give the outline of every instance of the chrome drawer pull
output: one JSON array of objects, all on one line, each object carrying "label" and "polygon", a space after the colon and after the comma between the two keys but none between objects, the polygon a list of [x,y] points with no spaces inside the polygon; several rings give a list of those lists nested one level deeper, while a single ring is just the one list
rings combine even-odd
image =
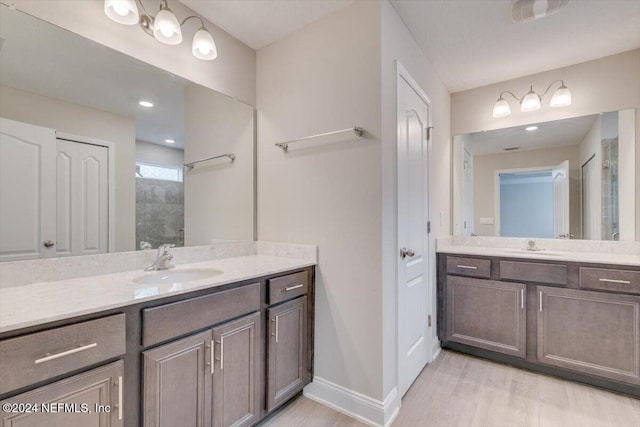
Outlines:
[{"label": "chrome drawer pull", "polygon": [[460,265],[455,266],[458,268],[465,269],[476,270],[479,268],[475,266]]},{"label": "chrome drawer pull", "polygon": [[87,345],[55,354],[43,357],[35,360],[35,364],[39,364],[62,357],[83,351],[96,347],[97,347],[97,343],[94,343]]},{"label": "chrome drawer pull", "polygon": [[299,284],[294,286],[288,287],[287,287],[283,290],[286,292],[301,288],[305,285],[303,284]]},{"label": "chrome drawer pull", "polygon": [[626,280],[608,279],[604,278],[600,278],[599,281],[602,282],[612,283],[623,284],[631,284],[631,282]]},{"label": "chrome drawer pull", "polygon": [[220,342],[220,370],[223,370],[224,368],[224,336],[222,336]]},{"label": "chrome drawer pull", "polygon": [[118,419],[122,421],[123,415],[123,377],[119,375],[118,380]]}]

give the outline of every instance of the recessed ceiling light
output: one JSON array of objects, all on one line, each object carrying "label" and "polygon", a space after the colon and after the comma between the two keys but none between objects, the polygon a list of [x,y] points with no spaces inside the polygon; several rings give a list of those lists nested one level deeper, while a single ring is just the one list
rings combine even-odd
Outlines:
[{"label": "recessed ceiling light", "polygon": [[165,142],[169,144],[174,144],[176,141],[173,139],[165,139]]},{"label": "recessed ceiling light", "polygon": [[153,103],[148,101],[142,100],[143,101],[139,101],[139,105],[148,108],[153,107],[154,105]]},{"label": "recessed ceiling light", "polygon": [[525,128],[526,131],[534,131],[538,129],[538,126],[530,126]]}]

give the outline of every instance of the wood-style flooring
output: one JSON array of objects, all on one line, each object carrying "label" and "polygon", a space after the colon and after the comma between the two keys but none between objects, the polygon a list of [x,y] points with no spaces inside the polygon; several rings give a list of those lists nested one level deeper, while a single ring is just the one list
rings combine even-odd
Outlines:
[{"label": "wood-style flooring", "polygon": [[[443,350],[435,361],[426,367],[402,400],[402,406],[393,427],[580,427],[640,427],[640,400],[577,383],[543,375],[453,352]],[[276,427],[348,427],[365,425],[344,415],[301,396],[266,422],[263,426]]]}]

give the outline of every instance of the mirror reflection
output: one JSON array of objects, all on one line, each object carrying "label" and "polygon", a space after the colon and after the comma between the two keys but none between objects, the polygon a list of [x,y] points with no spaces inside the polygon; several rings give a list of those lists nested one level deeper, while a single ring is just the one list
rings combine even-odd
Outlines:
[{"label": "mirror reflection", "polygon": [[455,136],[453,147],[454,201],[454,235],[470,235],[537,238],[570,238],[600,240],[635,240],[635,153],[633,133],[635,112],[629,109],[568,119]]},{"label": "mirror reflection", "polygon": [[80,36],[3,5],[0,9],[0,219],[0,257],[2,261],[135,250],[169,243],[178,246],[254,239],[254,111],[252,107],[93,42]]}]

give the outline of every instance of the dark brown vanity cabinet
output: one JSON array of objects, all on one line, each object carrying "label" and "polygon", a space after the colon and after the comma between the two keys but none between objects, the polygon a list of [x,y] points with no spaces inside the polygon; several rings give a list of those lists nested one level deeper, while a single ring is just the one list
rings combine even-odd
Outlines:
[{"label": "dark brown vanity cabinet", "polygon": [[640,384],[640,296],[623,295],[538,286],[537,291],[539,304],[537,310],[537,360],[542,363],[621,381]]},{"label": "dark brown vanity cabinet", "polygon": [[123,361],[118,361],[33,390],[13,397],[0,402],[2,409],[0,413],[0,427],[68,427],[72,426],[93,427],[123,427],[122,404]]},{"label": "dark brown vanity cabinet", "polygon": [[249,427],[257,424],[269,413],[296,395],[313,378],[314,267],[300,269],[165,297],[58,322],[0,334],[0,403],[26,404],[51,402],[88,405],[93,413],[24,414],[25,406],[16,406],[17,412],[0,412],[0,426],[31,427],[169,427],[186,426],[209,427]]},{"label": "dark brown vanity cabinet", "polygon": [[457,342],[523,358],[526,356],[526,314],[525,285],[521,284],[464,277],[448,276],[446,286],[447,301],[446,314],[446,340]]},{"label": "dark brown vanity cabinet", "polygon": [[303,296],[268,309],[269,333],[267,344],[267,362],[268,366],[267,383],[267,410],[270,411],[279,406],[301,390],[308,383],[307,370],[307,297]]},{"label": "dark brown vanity cabinet", "polygon": [[179,425],[202,426],[249,426],[259,419],[259,379],[260,313],[255,313],[237,320],[225,323],[208,330],[144,352],[144,426],[172,427]]},{"label": "dark brown vanity cabinet", "polygon": [[640,396],[640,294],[640,267],[585,264],[571,262],[438,254],[438,334],[443,347],[497,360]]}]

